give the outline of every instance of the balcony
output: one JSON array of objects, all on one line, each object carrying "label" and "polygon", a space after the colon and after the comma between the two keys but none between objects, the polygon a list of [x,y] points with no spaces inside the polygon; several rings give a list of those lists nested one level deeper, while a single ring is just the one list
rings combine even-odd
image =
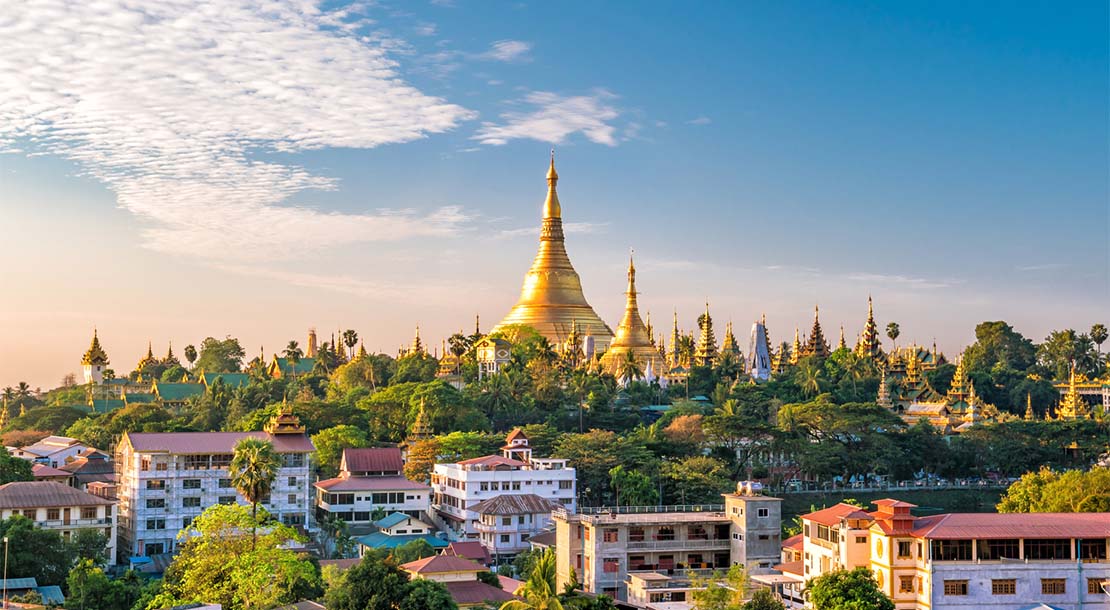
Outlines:
[{"label": "balcony", "polygon": [[62,519],[53,520],[37,521],[34,523],[41,528],[76,528],[108,525],[112,525],[112,519],[108,518],[94,518],[92,519],[71,519],[67,521]]},{"label": "balcony", "polygon": [[500,534],[503,533],[531,532],[532,528],[526,524],[520,524],[514,523],[509,525],[493,524],[487,524],[479,521],[474,524],[475,530],[479,532]]},{"label": "balcony", "polygon": [[629,541],[626,546],[628,551],[681,550],[728,550],[731,544],[729,538],[711,539],[664,540]]}]

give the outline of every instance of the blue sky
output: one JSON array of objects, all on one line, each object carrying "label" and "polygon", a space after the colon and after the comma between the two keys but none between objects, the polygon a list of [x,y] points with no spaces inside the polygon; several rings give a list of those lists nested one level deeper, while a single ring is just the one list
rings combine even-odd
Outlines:
[{"label": "blue sky", "polygon": [[614,324],[620,316],[626,254],[636,248],[642,305],[660,326],[675,308],[688,329],[708,297],[716,317],[744,329],[764,311],[776,342],[809,327],[815,302],[830,337],[841,323],[852,341],[873,293],[880,323],[897,320],[905,340],[936,341],[951,354],[970,341],[976,321],[1005,318],[1034,340],[1059,327],[1087,328],[1108,313],[1108,16],[1106,3],[508,3],[471,1],[284,4],[262,13],[250,3],[183,0],[136,12],[124,3],[59,10],[28,0],[0,28],[0,210],[9,229],[0,243],[7,295],[0,307],[0,385],[24,379],[47,388],[76,366],[94,324],[119,369],[128,369],[152,340],[156,350],[228,334],[240,337],[251,353],[276,350],[308,329],[357,328],[371,348],[392,352],[420,324],[430,342],[471,323],[475,312],[491,325],[513,305],[534,249],[548,148],[555,144],[570,252],[596,310]]}]

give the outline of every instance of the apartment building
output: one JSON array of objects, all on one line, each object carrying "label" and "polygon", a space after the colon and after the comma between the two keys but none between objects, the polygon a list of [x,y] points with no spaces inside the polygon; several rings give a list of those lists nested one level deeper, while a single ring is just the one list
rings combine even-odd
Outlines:
[{"label": "apartment building", "polygon": [[657,581],[681,579],[689,569],[726,570],[734,564],[743,564],[752,571],[769,571],[780,557],[781,499],[762,495],[741,483],[736,493],[724,494],[725,504],[639,507],[609,507],[582,509],[577,515],[561,509],[553,513],[556,529],[557,580],[559,588],[569,581],[572,567],[586,591],[607,595],[628,602],[630,593],[650,588],[663,589],[656,600],[647,592],[648,601],[661,602],[665,592],[672,602],[684,601],[685,595],[674,583],[664,586]]},{"label": "apartment building", "polygon": [[344,449],[341,458],[339,476],[315,483],[317,512],[319,516],[330,514],[336,516],[353,525],[371,525],[375,515],[401,513],[413,518],[424,518],[430,508],[431,486],[411,481],[403,475],[403,461],[400,449],[396,447],[376,448]]},{"label": "apartment building", "polygon": [[80,529],[92,529],[100,531],[107,537],[109,561],[114,563],[116,559],[117,533],[116,520],[116,502],[81,491],[61,483],[50,481],[34,481],[30,482],[13,482],[0,486],[0,520],[21,515],[35,522],[36,527],[55,531],[67,542]]},{"label": "apartment building", "polygon": [[48,436],[33,444],[18,448],[8,448],[9,454],[32,462],[39,463],[55,468],[59,468],[90,448],[83,443],[73,438],[60,436]]},{"label": "apartment building", "polygon": [[803,516],[803,559],[799,562],[788,562],[775,567],[791,580],[779,590],[786,599],[801,600],[805,581],[833,570],[868,567],[874,574],[881,590],[893,599],[898,610],[976,610],[1030,608],[1038,604],[1062,610],[1110,610],[1110,513],[1028,514],[956,513],[918,517],[911,514],[915,505],[891,499],[876,500],[873,512],[842,504]]},{"label": "apartment building", "polygon": [[[558,506],[570,513],[576,511],[576,471],[569,467],[566,460],[534,457],[526,435],[517,428],[509,434],[500,454],[482,457],[451,464],[436,464],[432,474],[433,499],[432,504],[433,514],[438,525],[447,531],[452,540],[478,540],[493,554],[511,555],[527,548],[527,538],[543,529],[548,523],[545,512],[549,513],[552,506]],[[527,500],[487,502],[503,496],[528,496]],[[505,507],[518,505],[520,512],[501,514]],[[483,515],[473,510],[480,505],[486,512],[486,522],[482,523]],[[505,524],[505,518],[511,518],[511,523]],[[528,512],[538,508],[540,512]]]},{"label": "apartment building", "polygon": [[232,485],[228,469],[237,443],[243,438],[255,438],[270,441],[283,461],[270,496],[262,504],[275,518],[288,525],[304,528],[311,527],[312,506],[310,457],[315,448],[296,416],[286,411],[277,415],[259,432],[223,432],[125,433],[117,446],[115,462],[118,471],[119,527],[120,549],[133,556],[146,556],[173,552],[178,532],[189,525],[207,507],[216,504],[248,504]]}]

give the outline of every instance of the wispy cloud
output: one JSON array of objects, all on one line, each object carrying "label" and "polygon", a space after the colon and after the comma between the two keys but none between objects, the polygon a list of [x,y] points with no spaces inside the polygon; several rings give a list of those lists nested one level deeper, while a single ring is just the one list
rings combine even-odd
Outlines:
[{"label": "wispy cloud", "polygon": [[687,120],[687,124],[698,126],[702,126],[711,124],[713,122],[710,118],[703,115],[688,121]]},{"label": "wispy cloud", "polygon": [[609,123],[621,114],[612,104],[617,96],[603,89],[597,89],[590,95],[565,97],[551,92],[531,92],[524,97],[523,103],[533,108],[527,111],[512,111],[501,114],[502,123],[484,122],[480,130],[471,138],[488,145],[503,145],[512,140],[526,138],[553,143],[562,143],[570,134],[581,133],[592,142],[616,147],[615,126]]},{"label": "wispy cloud", "polygon": [[444,279],[433,282],[424,281],[408,283],[392,281],[374,281],[347,275],[334,275],[289,271],[264,267],[230,264],[217,264],[215,267],[225,272],[265,279],[277,282],[315,290],[327,290],[373,300],[399,302],[410,304],[424,304],[449,299],[461,290],[473,290],[482,287],[469,280],[464,284],[456,280]]},{"label": "wispy cloud", "polygon": [[1039,264],[1023,266],[1017,266],[1015,269],[1022,272],[1032,272],[1058,270],[1067,267],[1067,265],[1063,263],[1042,263],[1044,264]]},{"label": "wispy cloud", "polygon": [[479,57],[485,59],[506,62],[524,62],[531,61],[529,54],[533,45],[528,42],[516,40],[502,40],[492,43],[490,49]]},{"label": "wispy cloud", "polygon": [[115,192],[119,205],[144,220],[146,245],[165,252],[220,259],[263,259],[302,253],[314,243],[349,243],[451,233],[468,218],[452,206],[429,212],[381,210],[370,213],[332,213],[288,202],[292,196],[309,189],[336,189],[338,182],[268,153],[293,153],[329,147],[369,148],[414,140],[451,129],[474,115],[468,110],[422,92],[403,82],[379,41],[354,33],[354,26],[368,22],[362,15],[322,11],[312,2],[276,1],[262,5],[246,0],[182,0],[171,3],[133,3],[122,0],[62,5],[44,0],[31,0],[8,7],[0,24],[0,147],[69,157]]},{"label": "wispy cloud", "polygon": [[[563,223],[564,232],[568,234],[588,234],[603,233],[610,223],[606,222],[600,223],[581,222]],[[501,230],[494,234],[495,238],[501,239],[514,238],[528,236],[538,236],[540,231],[540,226]]]},{"label": "wispy cloud", "polygon": [[921,289],[936,289],[947,288],[962,282],[956,279],[935,279],[895,275],[860,272],[855,272],[844,275],[847,280],[882,285],[896,285]]}]

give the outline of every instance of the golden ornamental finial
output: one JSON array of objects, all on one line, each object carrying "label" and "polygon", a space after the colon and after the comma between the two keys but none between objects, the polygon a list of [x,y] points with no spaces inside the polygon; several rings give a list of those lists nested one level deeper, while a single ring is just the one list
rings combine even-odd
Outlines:
[{"label": "golden ornamental finial", "polygon": [[556,171],[554,161],[554,146],[551,152],[551,158],[549,168],[546,177],[549,188],[543,209],[543,218],[548,219],[561,218],[561,206],[556,191],[556,185],[559,177]]}]

